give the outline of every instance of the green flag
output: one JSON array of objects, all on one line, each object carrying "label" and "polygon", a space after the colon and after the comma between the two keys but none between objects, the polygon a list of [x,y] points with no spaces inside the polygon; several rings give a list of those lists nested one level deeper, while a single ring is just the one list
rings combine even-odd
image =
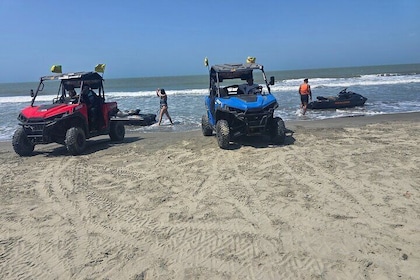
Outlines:
[{"label": "green flag", "polygon": [[51,68],[51,72],[56,73],[62,73],[62,66],[60,65],[53,65]]},{"label": "green flag", "polygon": [[95,67],[95,71],[97,72],[104,73],[105,68],[106,64],[97,64]]}]

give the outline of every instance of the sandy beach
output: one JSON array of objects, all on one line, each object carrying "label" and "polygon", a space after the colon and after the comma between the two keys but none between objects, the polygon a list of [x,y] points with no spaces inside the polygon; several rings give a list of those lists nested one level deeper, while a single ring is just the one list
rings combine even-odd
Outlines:
[{"label": "sandy beach", "polygon": [[18,157],[9,142],[0,143],[0,279],[420,279],[420,112],[369,117],[355,117],[317,121],[286,122],[288,133],[285,145],[273,146],[266,139],[252,138],[243,139],[229,150],[220,150],[214,137],[205,137],[198,131],[179,133],[149,133],[127,134],[124,143],[111,143],[107,137],[90,139],[85,154],[78,156],[69,156],[64,147],[56,144],[37,146],[32,157]]}]

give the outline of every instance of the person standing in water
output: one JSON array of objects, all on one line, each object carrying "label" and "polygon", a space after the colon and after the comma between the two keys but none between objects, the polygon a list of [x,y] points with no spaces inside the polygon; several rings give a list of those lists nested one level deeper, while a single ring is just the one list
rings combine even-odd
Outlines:
[{"label": "person standing in water", "polygon": [[304,80],[304,83],[300,85],[299,90],[300,97],[301,99],[301,103],[300,107],[302,111],[302,112],[304,116],[307,110],[307,106],[309,101],[309,97],[312,102],[312,94],[310,86],[308,83],[308,79],[306,77]]},{"label": "person standing in water", "polygon": [[163,115],[165,114],[169,120],[172,126],[173,124],[173,122],[168,112],[167,97],[166,93],[164,89],[159,89],[159,87],[156,91],[157,96],[160,97],[160,107],[159,120],[158,124],[160,125],[162,120]]}]

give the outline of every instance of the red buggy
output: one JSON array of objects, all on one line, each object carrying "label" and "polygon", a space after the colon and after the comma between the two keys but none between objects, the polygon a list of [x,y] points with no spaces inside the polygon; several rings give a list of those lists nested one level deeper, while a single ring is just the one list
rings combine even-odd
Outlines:
[{"label": "red buggy", "polygon": [[[117,102],[106,102],[102,76],[96,72],[78,72],[41,77],[37,90],[35,92],[31,91],[32,100],[30,105],[22,110],[18,117],[19,127],[14,133],[12,141],[14,151],[21,156],[27,156],[31,155],[36,145],[40,144],[57,143],[65,145],[70,154],[75,155],[82,153],[85,148],[86,140],[96,136],[109,134],[112,141],[122,141],[125,136],[125,128],[123,123],[113,120],[118,111]],[[51,104],[45,104],[35,105],[35,100],[42,92],[47,81],[58,84],[58,90],[57,95],[53,100]]]}]

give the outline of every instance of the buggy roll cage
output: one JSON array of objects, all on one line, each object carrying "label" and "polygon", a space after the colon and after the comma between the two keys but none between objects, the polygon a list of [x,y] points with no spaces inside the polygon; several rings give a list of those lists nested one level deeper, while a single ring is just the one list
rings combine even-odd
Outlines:
[{"label": "buggy roll cage", "polygon": [[[36,91],[34,94],[31,90],[31,98],[32,96],[31,106],[33,106],[35,100],[39,92],[43,90],[44,86],[44,81],[61,80],[60,85],[58,90],[57,97],[61,94],[63,96],[66,90],[77,88],[82,88],[86,85],[92,89],[98,89],[98,94],[103,100],[105,99],[104,92],[103,81],[103,77],[96,72],[77,72],[75,73],[68,73],[57,75],[53,75],[45,76],[41,77]],[[79,93],[79,98],[81,96]]]},{"label": "buggy roll cage", "polygon": [[227,64],[213,65],[210,69],[210,84],[209,86],[210,94],[215,93],[219,93],[220,86],[218,85],[225,79],[237,79],[246,80],[249,78],[253,78],[253,70],[261,70],[263,77],[265,83],[267,87],[269,93],[271,93],[270,85],[274,83],[274,77],[270,77],[270,82],[268,82],[263,66],[255,63],[246,63],[244,64],[240,63],[235,64]]}]

